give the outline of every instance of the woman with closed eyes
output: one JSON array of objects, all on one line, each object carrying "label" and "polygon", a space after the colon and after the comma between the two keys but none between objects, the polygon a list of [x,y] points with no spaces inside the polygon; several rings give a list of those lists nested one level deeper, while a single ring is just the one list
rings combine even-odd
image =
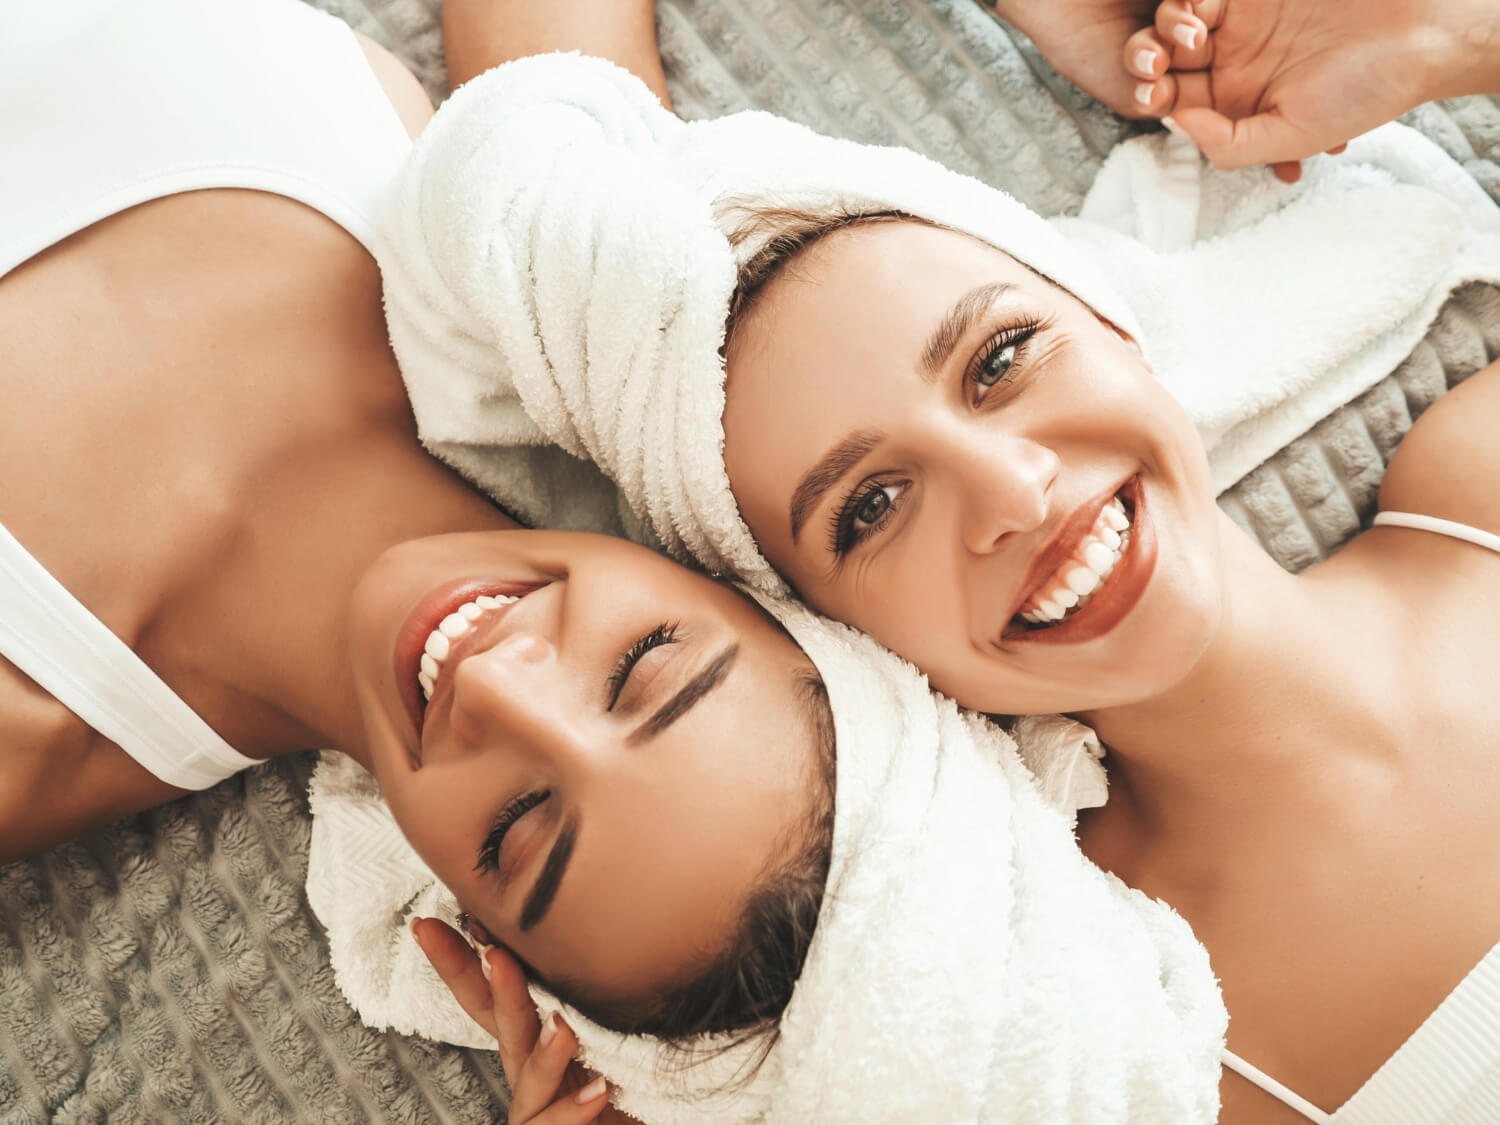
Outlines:
[{"label": "woman with closed eyes", "polygon": [[[525,530],[422,450],[385,331],[372,221],[391,176],[429,108],[408,73],[340,22],[297,2],[96,2],[19,6],[0,14],[4,148],[20,169],[1,186],[0,331],[9,342],[0,375],[7,408],[0,429],[0,862],[29,854],[272,757],[314,746],[342,751],[374,774],[410,843],[483,927],[557,990],[610,1025],[671,1035],[746,1027],[773,1016],[793,986],[828,862],[832,748],[819,675],[780,626],[741,594],[618,539]],[[610,16],[650,40],[650,4]]]},{"label": "woman with closed eyes", "polygon": [[[598,434],[588,411],[642,379],[657,390],[621,437],[587,436],[646,525],[672,548],[769,590],[784,583],[819,611],[858,627],[909,660],[962,705],[997,715],[1068,713],[1094,728],[1108,752],[1109,801],[1081,815],[1078,843],[1098,865],[1181,911],[1210,951],[1230,1015],[1222,1121],[1374,1120],[1393,1106],[1476,1123],[1500,1103],[1500,1039],[1479,1028],[1500,997],[1500,799],[1499,725],[1486,705],[1500,652],[1500,509],[1488,484],[1500,470],[1489,434],[1500,411],[1500,364],[1482,369],[1427,410],[1405,439],[1383,479],[1377,523],[1328,561],[1296,576],[1283,571],[1217,507],[1204,444],[1186,411],[1152,374],[1114,295],[1074,267],[1015,202],[900,151],[865,149],[750,114],[654,135],[640,168],[685,195],[670,215],[643,201],[627,218],[601,208],[587,243],[608,279],[613,258],[644,244],[674,263],[710,259],[700,287],[660,298],[661,361],[641,365],[592,334],[569,433]],[[585,321],[548,305],[536,355],[580,355],[571,332],[594,332],[605,296],[590,293]],[[493,262],[518,246],[517,263],[546,251],[527,225],[466,216]],[[634,158],[601,92],[610,141],[582,113],[570,160]],[[527,404],[530,352],[517,350],[515,386],[494,384]],[[634,432],[673,435],[641,449],[627,443]],[[724,333],[688,337],[716,311]],[[722,477],[703,470],[722,437]],[[458,287],[467,308],[483,307],[484,293]]]}]

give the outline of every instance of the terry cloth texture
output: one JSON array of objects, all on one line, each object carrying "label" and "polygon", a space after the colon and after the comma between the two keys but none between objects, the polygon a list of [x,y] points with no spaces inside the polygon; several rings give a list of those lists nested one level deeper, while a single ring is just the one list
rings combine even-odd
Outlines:
[{"label": "terry cloth texture", "polygon": [[[565,1008],[587,1064],[610,1080],[618,1106],[649,1125],[906,1124],[912,1121],[1103,1125],[1129,1120],[1207,1123],[1217,1119],[1221,1045],[1228,1018],[1204,949],[1178,915],[1099,870],[1076,848],[1070,815],[1049,803],[1003,730],[930,691],[924,676],[868,637],[792,603],[762,596],[759,601],[805,651],[827,690],[838,750],[833,842],[827,884],[807,958],[773,1044],[702,1037],[689,1055],[652,1037],[618,1035]],[[465,1044],[484,1040],[415,950],[406,930],[412,912],[452,918],[458,906],[402,838],[369,775],[344,756],[328,754],[313,778],[308,897],[329,931],[337,982],[367,1021]],[[537,1003],[548,1012],[559,1002],[534,986]]]},{"label": "terry cloth texture", "polygon": [[[40,1122],[492,1122],[504,1113],[504,1091],[491,1055],[364,1029],[334,986],[325,940],[303,897],[310,823],[304,792],[315,758],[308,755],[260,766],[205,792],[0,871],[0,1125]],[[760,107],[862,141],[905,144],[1007,190],[1047,215],[1076,210],[1109,148],[1133,130],[1054,76],[1030,46],[963,0],[657,0],[660,39],[677,109],[694,118]],[[1462,292],[1398,372],[1297,440],[1226,493],[1222,504],[1285,566],[1298,570],[1333,551],[1370,515],[1384,463],[1415,415],[1452,384],[1500,353],[1500,300],[1486,289]],[[434,98],[444,94],[437,0],[322,0],[319,4],[393,50],[415,69]],[[1444,147],[1500,200],[1500,106],[1488,98],[1426,106],[1406,119]]]}]

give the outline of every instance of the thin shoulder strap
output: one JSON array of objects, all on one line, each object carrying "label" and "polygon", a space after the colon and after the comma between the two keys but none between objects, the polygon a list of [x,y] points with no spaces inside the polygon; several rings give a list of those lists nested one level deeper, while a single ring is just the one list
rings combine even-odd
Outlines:
[{"label": "thin shoulder strap", "polygon": [[111,740],[162,781],[182,789],[204,789],[257,762],[233,749],[129,648],[70,593],[0,523],[0,653],[102,735]]},{"label": "thin shoulder strap", "polygon": [[1500,535],[1484,531],[1465,524],[1420,514],[1392,511],[1382,511],[1375,516],[1372,526],[1391,526],[1425,531],[1468,542],[1500,554]]},{"label": "thin shoulder strap", "polygon": [[1224,1066],[1233,1071],[1318,1125],[1332,1125],[1335,1116],[1320,1109],[1226,1048],[1221,1053],[1221,1060]]}]

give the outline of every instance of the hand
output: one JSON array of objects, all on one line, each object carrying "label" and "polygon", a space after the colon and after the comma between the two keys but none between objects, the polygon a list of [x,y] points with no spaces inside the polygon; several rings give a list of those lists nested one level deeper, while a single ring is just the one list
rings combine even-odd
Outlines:
[{"label": "hand", "polygon": [[[556,1015],[543,1030],[519,963],[500,948],[488,948],[483,964],[456,930],[436,919],[420,919],[412,924],[414,938],[466,1013],[497,1040],[502,1067],[512,1092],[509,1125],[581,1125],[593,1121],[606,1125],[637,1125],[633,1119],[610,1106],[603,1077],[593,1077],[572,1059],[578,1045],[574,1032]],[[488,981],[482,964],[488,966]]]},{"label": "hand", "polygon": [[[1119,68],[1118,61],[1127,39],[1153,16],[1156,0],[978,0],[982,5],[1027,34],[1051,65],[1063,76],[1123,117],[1159,116],[1169,106],[1164,90],[1160,101],[1138,101],[1137,92],[1142,83]],[[1166,67],[1166,58],[1161,61],[1161,73]]]},{"label": "hand", "polygon": [[[1172,124],[1193,139],[1211,162],[1222,169],[1272,163],[1281,179],[1296,179],[1299,160],[1324,151],[1339,151],[1345,142],[1400,115],[1434,94],[1434,61],[1447,55],[1447,37],[1431,20],[1432,0],[1240,0],[1165,0],[1156,8],[1152,25],[1136,32],[1126,43],[1123,62],[1132,76],[1154,82],[1153,104],[1169,104]],[[1202,43],[1201,49],[1186,51],[1179,46],[1190,37]]]}]

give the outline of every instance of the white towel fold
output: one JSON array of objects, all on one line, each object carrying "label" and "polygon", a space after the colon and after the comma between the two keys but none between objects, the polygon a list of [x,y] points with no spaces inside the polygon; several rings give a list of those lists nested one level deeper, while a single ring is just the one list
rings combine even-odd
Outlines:
[{"label": "white towel fold", "polygon": [[[834,842],[828,883],[810,952],[770,1053],[747,1082],[746,1062],[759,1043],[709,1058],[710,1038],[686,1057],[650,1038],[613,1034],[568,1010],[586,1061],[613,1081],[619,1106],[651,1125],[733,1125],[738,1122],[1028,1122],[1213,1122],[1218,1112],[1219,1052],[1228,1020],[1205,951],[1179,916],[1091,865],[1076,848],[1068,818],[1042,797],[1003,730],[932,693],[919,673],[866,637],[794,604],[762,598],[816,665],[829,691],[837,748]],[[452,900],[400,838],[371,780],[350,762],[332,755],[320,765],[313,782],[314,833],[309,861],[309,898],[328,930],[338,984],[367,1022],[463,1043],[484,1043],[423,961],[405,926],[414,913],[453,917]],[[538,989],[541,1010],[558,1006]]]}]

